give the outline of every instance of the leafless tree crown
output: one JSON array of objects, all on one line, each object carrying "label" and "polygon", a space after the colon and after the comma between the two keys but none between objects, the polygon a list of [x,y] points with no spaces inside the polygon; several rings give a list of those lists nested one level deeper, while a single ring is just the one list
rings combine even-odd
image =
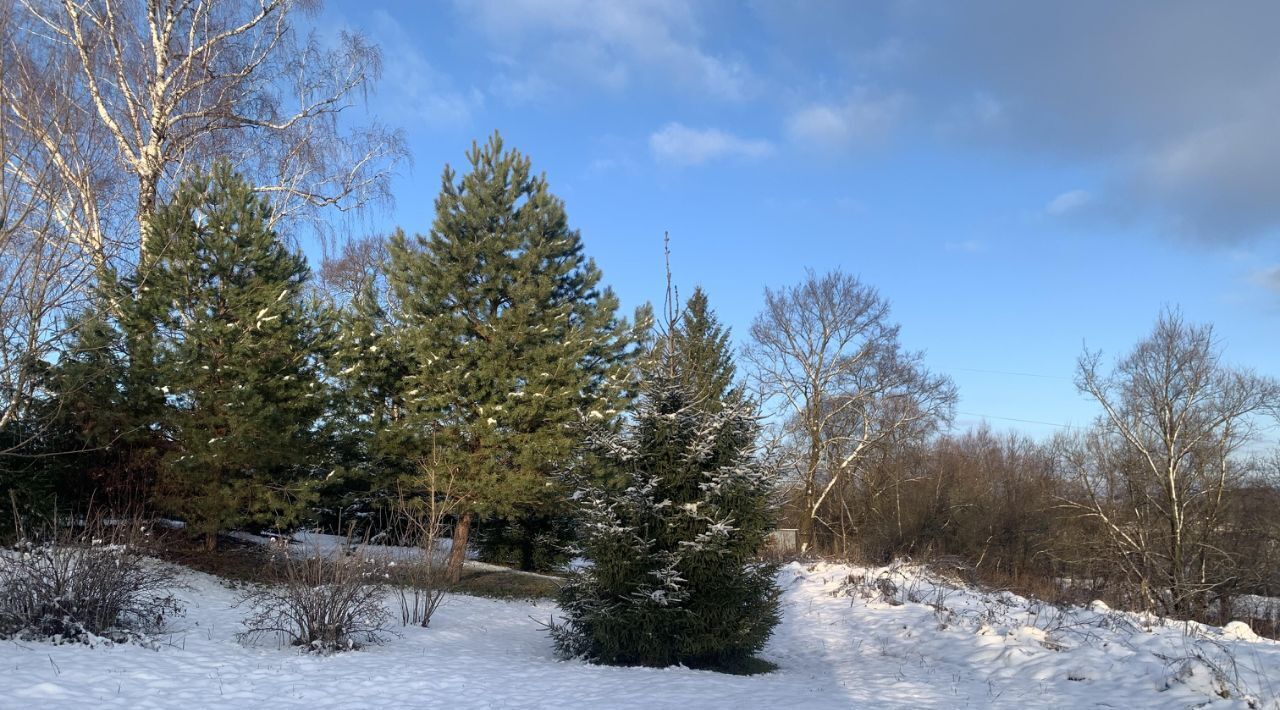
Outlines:
[{"label": "leafless tree crown", "polygon": [[870,451],[911,430],[923,431],[949,418],[957,395],[950,379],[930,373],[923,365],[923,354],[902,349],[898,339],[899,327],[889,320],[889,304],[875,289],[846,274],[836,271],[820,276],[810,272],[803,284],[779,290],[766,289],[764,310],[751,325],[751,343],[743,350],[760,394],[786,422],[784,436],[791,441],[803,510],[800,522],[802,543],[811,547],[815,541],[815,523],[821,523],[820,512],[832,490],[856,470]]},{"label": "leafless tree crown", "polygon": [[1102,353],[1085,351],[1078,363],[1077,387],[1100,404],[1104,412],[1094,431],[1062,441],[1063,462],[1076,476],[1080,493],[1063,504],[1099,526],[1108,545],[1105,551],[1144,592],[1150,605],[1172,613],[1193,613],[1215,588],[1229,581],[1218,570],[1237,567],[1223,542],[1232,531],[1223,523],[1233,492],[1243,489],[1248,470],[1241,449],[1252,440],[1261,422],[1280,413],[1280,381],[1224,365],[1211,326],[1187,324],[1176,310],[1162,314],[1152,333],[1107,373],[1102,370]]},{"label": "leafless tree crown", "polygon": [[53,212],[65,237],[75,240],[101,264],[136,247],[156,206],[188,167],[225,159],[274,199],[276,219],[313,218],[322,207],[351,210],[388,197],[389,167],[405,154],[401,135],[378,126],[353,127],[342,114],[364,95],[380,72],[380,53],[358,35],[343,33],[334,41],[299,31],[297,14],[313,10],[316,3],[299,0],[22,0],[8,13],[3,52],[6,71],[0,101],[9,128],[36,149],[37,159],[15,170],[30,185],[52,179],[57,187]]}]

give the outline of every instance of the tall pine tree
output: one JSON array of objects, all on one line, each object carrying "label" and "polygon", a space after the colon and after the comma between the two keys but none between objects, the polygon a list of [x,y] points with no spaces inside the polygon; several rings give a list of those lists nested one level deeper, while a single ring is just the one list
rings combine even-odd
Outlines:
[{"label": "tall pine tree", "polygon": [[309,272],[303,257],[287,247],[272,228],[269,204],[225,164],[220,164],[208,175],[196,175],[185,181],[150,223],[144,260],[125,288],[136,297],[125,300],[122,322],[130,341],[131,368],[151,371],[146,381],[166,399],[159,425],[171,441],[161,466],[160,507],[185,519],[191,531],[204,535],[209,548],[216,547],[217,532],[246,523],[293,522],[301,507],[304,468],[313,454],[313,431],[324,405],[325,390],[317,375],[317,329],[313,309],[303,298]]},{"label": "tall pine tree", "polygon": [[609,289],[600,289],[601,271],[584,256],[579,232],[569,228],[562,201],[550,193],[545,176],[533,174],[530,160],[515,150],[507,151],[496,132],[484,146],[474,144],[468,154],[471,171],[460,178],[446,165],[431,234],[408,239],[401,233],[392,238],[389,280],[401,311],[400,344],[412,367],[401,388],[406,414],[403,422],[418,439],[411,447],[422,457],[433,444],[460,478],[454,487],[463,497],[451,565],[455,575],[460,566],[470,526],[477,516],[526,523],[522,543],[521,566],[532,565],[538,523],[553,519],[564,499],[551,474],[565,463],[577,438],[572,427],[583,417],[611,420],[625,404],[630,338],[626,323],[617,317],[617,299]]}]

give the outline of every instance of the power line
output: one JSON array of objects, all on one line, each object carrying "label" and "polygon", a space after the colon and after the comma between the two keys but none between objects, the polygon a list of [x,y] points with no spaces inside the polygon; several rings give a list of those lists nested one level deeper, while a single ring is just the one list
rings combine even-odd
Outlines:
[{"label": "power line", "polygon": [[957,414],[984,418],[1023,423],[1045,425],[1068,429],[1079,428],[1072,425],[1044,421],[1005,417],[957,410]]}]

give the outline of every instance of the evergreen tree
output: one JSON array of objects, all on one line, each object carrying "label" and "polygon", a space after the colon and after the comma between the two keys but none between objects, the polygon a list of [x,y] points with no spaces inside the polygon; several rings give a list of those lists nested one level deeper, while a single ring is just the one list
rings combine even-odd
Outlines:
[{"label": "evergreen tree", "polygon": [[[559,653],[605,664],[663,666],[675,664],[731,670],[750,669],[751,656],[763,646],[778,618],[775,566],[757,561],[771,519],[767,498],[770,477],[754,455],[758,429],[752,409],[742,398],[728,396],[711,407],[690,385],[688,367],[674,347],[667,346],[647,372],[634,419],[622,433],[601,432],[580,455],[572,476],[579,481],[581,554],[593,562],[562,587],[559,600],[566,619],[551,629]],[[607,489],[590,483],[601,478],[615,483]]]},{"label": "evergreen tree", "polygon": [[[136,326],[131,332],[140,337],[131,338],[118,316],[120,302],[132,300],[132,294],[114,271],[103,272],[90,307],[70,319],[63,331],[67,334],[53,363],[39,362],[40,388],[44,395],[34,406],[24,441],[23,471],[40,476],[48,492],[41,514],[55,513],[46,503],[56,499],[59,509],[83,511],[91,505],[99,509],[145,511],[153,501],[159,459],[167,445],[163,430],[157,425],[165,399],[154,384],[154,363],[145,357],[134,358],[129,345],[135,341],[146,345],[152,341],[151,334]],[[145,347],[139,346],[137,352],[150,353]]]},{"label": "evergreen tree", "polygon": [[161,468],[161,507],[185,519],[191,531],[204,535],[209,546],[216,546],[216,532],[247,523],[292,522],[300,510],[303,466],[311,456],[315,424],[324,407],[325,391],[317,376],[318,335],[314,310],[302,297],[308,269],[302,256],[289,249],[272,229],[269,205],[223,163],[207,175],[197,175],[183,182],[170,204],[161,207],[148,227],[146,257],[125,287],[136,297],[126,301],[122,323],[129,342],[132,378],[165,397],[159,427],[170,440]]},{"label": "evergreen tree", "polygon": [[709,304],[706,294],[701,287],[696,287],[678,317],[675,327],[659,337],[653,351],[660,354],[670,347],[674,362],[679,363],[676,375],[688,388],[697,401],[714,410],[720,408],[725,401],[740,399],[743,393],[734,386],[735,369],[729,330],[723,327]]},{"label": "evergreen tree", "polygon": [[[114,388],[118,384],[119,362],[114,350],[114,331],[97,313],[89,311],[70,318],[56,363],[27,359],[18,366],[32,368],[31,378],[38,380],[41,396],[33,399],[22,416],[11,418],[0,431],[0,499],[7,502],[0,510],[0,540],[15,530],[13,513],[20,519],[34,520],[57,515],[72,509],[92,495],[95,475],[103,470],[94,464],[101,456],[83,453],[110,439],[120,413],[120,398]],[[99,496],[100,505],[108,496]]]},{"label": "evergreen tree", "polygon": [[390,500],[413,473],[413,465],[402,456],[412,442],[403,441],[407,429],[396,425],[405,412],[399,385],[407,374],[406,359],[399,350],[397,332],[372,282],[368,282],[334,316],[336,330],[325,367],[334,386],[333,410],[326,416],[331,439],[329,449],[334,455],[332,470],[319,491],[323,505],[320,522],[340,533],[348,533],[350,523],[358,518],[381,520],[388,516]]},{"label": "evergreen tree", "polygon": [[50,477],[62,480],[59,501],[73,509],[90,503],[108,509],[137,508],[149,503],[154,487],[158,453],[161,443],[158,430],[151,426],[163,400],[153,391],[140,394],[133,386],[144,368],[132,373],[122,333],[117,322],[105,315],[110,311],[105,294],[116,290],[114,278],[108,273],[97,307],[78,316],[69,330],[73,335],[45,376],[44,387],[48,395],[39,418],[48,423],[47,451],[59,453],[46,465]]},{"label": "evergreen tree", "polygon": [[564,497],[550,475],[566,461],[576,440],[572,427],[582,416],[610,420],[625,403],[630,332],[616,314],[617,300],[611,290],[600,288],[601,272],[584,254],[579,233],[569,228],[562,201],[550,193],[545,176],[533,174],[529,160],[517,151],[506,151],[497,133],[483,146],[473,145],[467,156],[472,170],[460,179],[446,165],[431,235],[408,239],[401,233],[392,238],[389,280],[401,311],[400,342],[412,368],[401,384],[407,426],[418,441],[405,440],[411,456],[424,454],[435,441],[461,479],[454,483],[463,496],[451,563],[456,574],[470,526],[476,516],[531,522],[521,539],[521,566],[532,566],[538,522],[552,520]]}]

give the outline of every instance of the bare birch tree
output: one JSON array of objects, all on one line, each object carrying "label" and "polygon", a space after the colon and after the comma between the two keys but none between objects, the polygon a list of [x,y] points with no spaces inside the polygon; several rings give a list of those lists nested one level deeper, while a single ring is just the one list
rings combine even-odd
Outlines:
[{"label": "bare birch tree", "polygon": [[1163,312],[1151,334],[1107,374],[1101,371],[1101,353],[1085,351],[1078,362],[1077,387],[1099,403],[1103,410],[1096,430],[1064,449],[1069,470],[1073,470],[1082,493],[1064,504],[1100,526],[1113,560],[1137,583],[1148,603],[1168,613],[1193,614],[1201,610],[1210,593],[1232,582],[1232,554],[1222,543],[1231,495],[1242,486],[1248,470],[1242,448],[1250,443],[1264,418],[1280,415],[1280,381],[1224,365],[1211,325],[1188,325],[1177,311]]},{"label": "bare birch tree", "polygon": [[[38,391],[40,366],[51,358],[67,333],[67,315],[80,306],[92,274],[91,263],[74,240],[68,238],[67,225],[79,223],[86,210],[66,199],[69,188],[57,164],[49,160],[43,146],[51,134],[59,130],[57,122],[51,122],[36,133],[20,130],[9,112],[0,113],[0,238],[0,430],[13,431],[12,426],[27,415]],[[0,74],[6,87],[14,77],[20,78],[26,70],[5,47],[0,47]],[[0,7],[0,37],[9,36],[13,8]],[[5,449],[21,448],[27,436],[39,434],[39,427],[31,426]],[[47,105],[50,119],[59,118],[65,106]]]},{"label": "bare birch tree", "polygon": [[764,311],[752,322],[751,341],[743,351],[759,393],[786,420],[785,436],[792,441],[795,460],[791,467],[798,479],[801,516],[799,524],[802,549],[814,549],[819,514],[830,493],[860,466],[869,453],[899,433],[927,421],[950,419],[957,393],[949,378],[930,373],[923,365],[921,353],[903,350],[898,339],[899,327],[889,320],[889,305],[875,289],[846,274],[836,271],[820,276],[811,272],[802,284],[776,291],[766,288]]},{"label": "bare birch tree", "polygon": [[[139,237],[157,206],[187,169],[222,157],[273,199],[277,220],[315,217],[319,208],[352,210],[388,196],[389,167],[405,154],[401,135],[378,126],[352,127],[341,116],[368,91],[381,70],[378,50],[358,36],[342,33],[334,43],[300,30],[298,14],[315,9],[308,0],[20,0],[2,40],[10,60],[0,92],[0,107],[13,127],[40,149],[39,168],[51,167],[63,191],[54,213],[64,233],[102,265],[141,246]],[[19,173],[29,183],[42,175]]]}]

